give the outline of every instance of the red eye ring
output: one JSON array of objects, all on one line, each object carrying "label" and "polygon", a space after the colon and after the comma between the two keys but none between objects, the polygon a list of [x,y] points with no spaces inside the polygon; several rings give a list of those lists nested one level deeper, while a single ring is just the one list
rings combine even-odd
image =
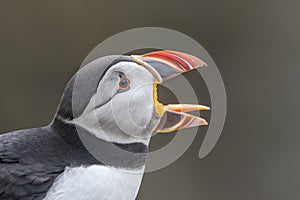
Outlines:
[{"label": "red eye ring", "polygon": [[118,76],[120,77],[119,86],[119,90],[124,91],[128,90],[129,88],[130,90],[130,80],[122,73]]}]

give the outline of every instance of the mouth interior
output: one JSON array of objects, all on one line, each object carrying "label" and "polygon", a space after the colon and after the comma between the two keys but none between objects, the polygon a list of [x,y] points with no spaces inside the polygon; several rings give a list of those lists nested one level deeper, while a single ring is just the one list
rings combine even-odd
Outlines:
[{"label": "mouth interior", "polygon": [[160,83],[157,81],[155,81],[153,85],[153,94],[154,106],[155,112],[159,115],[165,114],[164,113],[166,110],[164,105],[158,101],[157,85]]},{"label": "mouth interior", "polygon": [[158,81],[153,84],[153,93],[154,109],[156,113],[157,114],[161,116],[162,116],[161,121],[157,128],[156,129],[157,132],[172,132],[172,131],[191,127],[204,125],[208,125],[207,121],[203,118],[192,115],[187,113],[188,112],[204,110],[210,110],[210,108],[206,106],[194,104],[171,104],[165,105],[159,102],[158,99],[157,85],[160,83]]},{"label": "mouth interior", "polygon": [[210,108],[206,106],[201,105],[189,104],[174,104],[164,105],[158,101],[158,97],[157,86],[159,83],[158,81],[155,81],[153,85],[153,93],[154,107],[155,111],[158,115],[162,115],[163,114],[167,111],[169,111],[181,113],[189,112],[199,110],[210,110]]}]

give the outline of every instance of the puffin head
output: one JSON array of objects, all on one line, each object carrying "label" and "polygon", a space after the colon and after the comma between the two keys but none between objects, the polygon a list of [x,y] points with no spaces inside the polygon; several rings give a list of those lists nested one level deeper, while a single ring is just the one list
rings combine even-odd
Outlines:
[{"label": "puffin head", "polygon": [[56,118],[66,123],[73,124],[82,128],[97,138],[106,142],[117,144],[141,144],[148,145],[150,139],[153,132],[170,132],[184,128],[203,125],[208,125],[205,119],[188,114],[187,112],[198,110],[208,110],[209,108],[201,105],[175,104],[164,105],[158,101],[157,85],[180,74],[206,65],[203,61],[189,54],[173,51],[165,51],[153,52],[141,55],[121,56],[106,56],[95,60],[85,66],[78,71],[69,82],[66,88],[57,113]]}]

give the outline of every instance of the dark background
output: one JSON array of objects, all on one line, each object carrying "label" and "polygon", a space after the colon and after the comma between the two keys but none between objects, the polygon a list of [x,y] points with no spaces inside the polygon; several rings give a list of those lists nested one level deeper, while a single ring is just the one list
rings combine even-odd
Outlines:
[{"label": "dark background", "polygon": [[228,98],[228,110],[226,123],[220,139],[213,151],[203,160],[198,159],[198,152],[204,135],[199,134],[193,144],[181,158],[167,168],[145,175],[138,199],[173,199],[240,200],[266,199],[279,200],[286,199],[291,200],[300,198],[299,118],[300,102],[299,88],[300,64],[299,54],[300,46],[300,13],[300,1],[282,0],[245,1],[239,0],[218,1],[214,0],[176,1],[31,1],[6,1],[2,0],[0,4],[0,89],[1,93],[0,104],[0,132],[46,125],[51,121],[65,85],[70,78],[78,69],[85,56],[100,42],[114,34],[132,28],[147,26],[154,26],[170,28],[185,33],[199,42],[211,55],[218,66],[224,81]]}]

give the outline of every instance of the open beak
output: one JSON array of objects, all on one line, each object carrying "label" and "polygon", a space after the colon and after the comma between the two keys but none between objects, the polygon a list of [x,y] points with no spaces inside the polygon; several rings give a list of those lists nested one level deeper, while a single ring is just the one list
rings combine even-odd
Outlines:
[{"label": "open beak", "polygon": [[138,56],[134,55],[130,57],[136,62],[142,65],[146,68],[155,76],[157,80],[153,86],[153,92],[154,106],[156,114],[161,115],[161,120],[156,129],[157,132],[171,132],[176,130],[208,124],[206,120],[200,117],[194,116],[187,113],[186,112],[201,110],[209,110],[210,108],[206,106],[201,105],[183,104],[174,104],[164,105],[158,101],[157,88],[157,84],[191,70],[201,67],[207,66],[206,63],[199,59],[194,56],[185,53],[174,51],[165,50],[161,51],[153,52]]}]

